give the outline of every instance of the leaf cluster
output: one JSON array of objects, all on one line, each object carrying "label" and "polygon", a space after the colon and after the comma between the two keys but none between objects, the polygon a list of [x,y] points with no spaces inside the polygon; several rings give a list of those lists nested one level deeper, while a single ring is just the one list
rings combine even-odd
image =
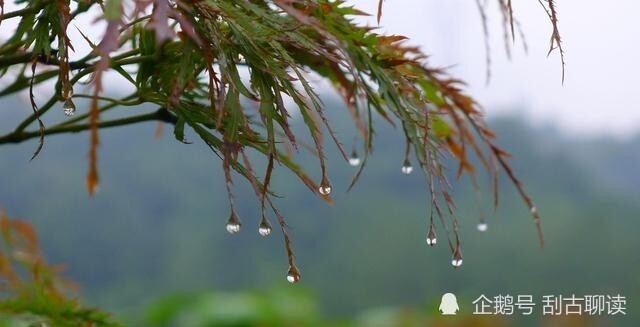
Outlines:
[{"label": "leaf cluster", "polygon": [[[33,113],[10,133],[0,137],[0,143],[17,143],[33,137],[40,137],[39,153],[46,135],[90,130],[88,185],[89,194],[94,194],[99,182],[98,165],[99,129],[149,121],[172,123],[176,140],[186,143],[185,130],[190,129],[220,158],[225,177],[231,213],[229,223],[240,225],[233,203],[233,179],[239,175],[252,185],[262,209],[261,226],[270,226],[267,216],[270,208],[285,236],[285,245],[291,274],[299,277],[284,217],[276,208],[269,182],[276,166],[288,169],[317,196],[328,202],[331,188],[324,148],[327,134],[347,161],[349,157],[325,113],[325,107],[312,80],[319,75],[336,89],[348,109],[361,143],[362,162],[352,182],[352,187],[365,167],[374,144],[376,120],[381,119],[401,129],[406,139],[405,165],[413,158],[424,173],[429,192],[429,235],[435,234],[434,216],[439,218],[454,257],[461,257],[455,207],[442,161],[442,156],[451,155],[458,163],[457,175],[477,172],[470,158],[475,156],[492,177],[496,206],[498,170],[500,166],[517,188],[536,220],[541,244],[542,238],[537,210],[507,163],[508,154],[496,145],[493,134],[483,121],[481,110],[475,101],[462,91],[463,83],[428,65],[426,55],[418,48],[408,44],[404,36],[379,34],[375,28],[356,24],[353,17],[366,14],[340,0],[256,0],[242,1],[220,0],[157,0],[135,1],[131,7],[118,0],[27,0],[23,9],[2,15],[3,19],[21,19],[11,38],[0,44],[0,69],[4,79],[13,79],[0,93],[4,96],[25,89],[30,89]],[[67,34],[76,17],[87,13],[90,8],[100,11],[106,24],[102,40],[92,40],[83,34],[92,51],[73,62],[68,58],[73,46]],[[299,166],[290,152],[297,152],[305,136],[291,130],[293,111],[299,112],[306,127],[307,137],[312,140],[311,153],[317,157],[320,178],[313,177]],[[120,99],[106,96],[103,72],[116,71],[134,91]],[[73,115],[79,98],[90,98],[90,106],[54,126],[45,127],[40,118],[61,102],[67,115]],[[158,111],[106,121],[100,118],[105,111],[144,103],[157,105]],[[56,80],[55,92],[44,104],[38,105],[33,95],[33,86],[49,80]],[[514,20],[510,1],[505,1],[502,9],[513,33]],[[261,174],[251,159],[251,153],[261,155],[267,163]],[[87,94],[74,92],[87,77],[92,91]],[[549,0],[550,17],[557,32],[554,6]],[[37,121],[39,130],[26,130]]]},{"label": "leaf cluster", "polygon": [[28,323],[34,326],[59,326],[64,327],[93,326],[116,327],[120,325],[112,320],[109,315],[96,309],[84,307],[80,302],[67,296],[75,287],[71,282],[63,278],[59,274],[61,267],[49,265],[41,254],[36,233],[26,221],[9,218],[5,213],[0,211],[0,312],[3,318],[11,317]]}]

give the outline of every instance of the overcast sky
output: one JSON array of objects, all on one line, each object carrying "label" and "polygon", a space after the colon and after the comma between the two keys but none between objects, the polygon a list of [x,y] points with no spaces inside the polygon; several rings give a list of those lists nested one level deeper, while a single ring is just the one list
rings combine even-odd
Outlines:
[{"label": "overcast sky", "polygon": [[[499,0],[487,0],[491,5],[488,11],[490,29],[492,64],[492,79],[489,85],[485,85],[485,62],[484,41],[479,14],[474,0],[385,0],[381,29],[387,33],[404,34],[431,56],[430,61],[434,66],[454,66],[449,69],[451,74],[468,82],[468,90],[486,110],[489,116],[515,110],[523,112],[533,122],[551,122],[572,133],[605,133],[623,136],[640,130],[640,91],[637,90],[640,78],[640,24],[637,17],[640,12],[640,1],[634,0],[599,1],[593,0],[556,0],[560,18],[560,31],[564,40],[567,66],[565,84],[561,85],[561,67],[558,53],[554,52],[547,58],[551,28],[545,13],[536,0],[514,0],[513,4],[517,19],[521,22],[529,48],[529,54],[525,55],[520,42],[516,42],[511,62],[505,56],[500,14],[494,4]],[[99,40],[103,27],[92,25],[88,16],[84,21],[76,23],[95,40]],[[349,0],[362,10],[375,14],[378,0]],[[17,23],[16,18],[2,23],[0,30],[3,35]],[[69,33],[77,41],[79,36],[75,28],[71,27]],[[6,2],[5,12],[15,9],[10,0]],[[375,26],[374,17],[360,19]]]},{"label": "overcast sky", "polygon": [[[538,122],[552,122],[574,133],[611,133],[619,135],[640,131],[640,82],[640,24],[638,17],[640,1],[632,0],[599,1],[593,0],[556,0],[560,21],[559,27],[563,38],[567,64],[565,84],[561,85],[561,67],[557,51],[547,58],[551,28],[544,11],[536,0],[514,0],[513,5],[517,18],[521,23],[530,50],[526,56],[518,42],[512,60],[508,61],[505,55],[500,14],[495,6],[496,0],[486,0],[494,6],[488,9],[493,63],[491,84],[485,85],[483,32],[479,14],[474,0],[385,0],[381,25],[386,32],[406,35],[431,56],[431,63],[438,66],[456,65],[449,72],[468,81],[470,92],[484,107],[489,115],[509,110],[525,110],[527,117]],[[375,13],[378,0],[351,1],[367,12]],[[370,24],[375,24],[374,18],[368,18]]]}]

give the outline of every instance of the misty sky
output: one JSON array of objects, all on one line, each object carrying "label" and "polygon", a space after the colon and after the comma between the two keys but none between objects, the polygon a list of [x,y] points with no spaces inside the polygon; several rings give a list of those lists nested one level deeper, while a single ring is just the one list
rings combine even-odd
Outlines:
[{"label": "misty sky", "polygon": [[[593,0],[574,0],[556,1],[560,17],[560,31],[563,37],[567,63],[565,84],[561,85],[561,67],[558,53],[554,52],[547,58],[551,28],[545,13],[536,0],[514,0],[513,4],[517,19],[521,22],[529,48],[529,54],[525,55],[520,39],[515,42],[512,61],[506,60],[500,14],[496,7],[497,0],[487,0],[490,5],[487,11],[489,19],[492,63],[492,78],[489,86],[485,85],[485,62],[484,39],[480,17],[474,0],[386,0],[381,25],[384,32],[409,36],[410,42],[421,46],[424,51],[431,55],[430,62],[436,66],[452,66],[449,70],[453,76],[462,78],[469,83],[469,91],[485,109],[489,116],[514,110],[525,114],[528,119],[537,123],[551,122],[569,132],[581,134],[604,133],[618,135],[626,135],[640,130],[640,93],[636,90],[640,76],[640,63],[636,62],[640,55],[640,24],[636,17],[640,10],[640,3],[636,0],[619,0],[606,2]],[[88,17],[75,23],[95,40],[99,40],[103,27],[92,23],[92,19]],[[376,12],[377,0],[349,0],[363,10],[372,13]],[[84,48],[75,27],[71,27],[69,31],[77,50]],[[15,27],[17,19],[4,21],[0,29],[0,35],[7,35],[7,30]],[[373,17],[358,19],[371,25],[376,25]],[[6,12],[16,9],[10,1],[6,1]]]},{"label": "misty sky", "polygon": [[[471,94],[483,105],[489,115],[508,110],[526,110],[527,117],[538,122],[552,122],[572,132],[583,133],[609,133],[620,135],[640,131],[640,93],[637,89],[640,81],[640,23],[637,16],[640,11],[640,2],[636,0],[599,1],[593,0],[572,0],[556,1],[560,19],[560,31],[563,38],[567,64],[565,84],[561,85],[561,68],[558,53],[553,53],[547,58],[551,28],[545,12],[536,0],[514,0],[513,4],[517,19],[521,22],[530,53],[526,56],[521,45],[517,39],[512,61],[507,61],[502,35],[501,16],[496,7],[497,0],[487,0],[491,6],[488,11],[493,62],[491,83],[485,87],[484,42],[480,17],[474,0],[386,0],[381,25],[386,32],[406,35],[431,56],[431,63],[437,66],[456,65],[449,72],[468,81]],[[369,13],[376,13],[377,0],[350,1]],[[371,16],[369,25],[376,25]]]}]

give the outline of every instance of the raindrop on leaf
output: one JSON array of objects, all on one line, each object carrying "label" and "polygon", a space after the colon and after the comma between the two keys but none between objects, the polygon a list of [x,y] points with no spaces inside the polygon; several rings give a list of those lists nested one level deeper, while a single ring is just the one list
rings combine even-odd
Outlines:
[{"label": "raindrop on leaf", "polygon": [[401,169],[402,173],[406,175],[411,174],[413,170],[413,168],[410,162],[411,161],[405,160]]},{"label": "raindrop on leaf", "polygon": [[433,226],[430,226],[426,241],[428,245],[433,246],[435,246],[437,242],[436,234],[435,233],[433,229]]},{"label": "raindrop on leaf", "polygon": [[272,231],[270,227],[259,227],[258,231],[260,235],[265,237],[269,235],[270,235],[271,231]]},{"label": "raindrop on leaf", "polygon": [[272,228],[269,222],[263,214],[263,216],[261,222],[258,229],[259,235],[265,237],[271,234]]},{"label": "raindrop on leaf", "polygon": [[330,193],[332,189],[330,184],[326,176],[323,176],[322,181],[320,185],[318,190],[320,194],[325,196],[330,194]]},{"label": "raindrop on leaf", "polygon": [[63,106],[63,111],[66,116],[72,116],[75,114],[76,108],[76,107],[71,98],[69,98],[65,100]]},{"label": "raindrop on leaf", "polygon": [[456,268],[461,266],[463,262],[463,260],[461,259],[452,259],[452,262],[451,262],[454,267],[456,267]]},{"label": "raindrop on leaf", "polygon": [[331,186],[327,185],[325,186],[320,186],[319,189],[319,193],[323,195],[329,195],[331,191]]},{"label": "raindrop on leaf", "polygon": [[297,283],[300,279],[300,274],[296,266],[295,265],[291,265],[287,273],[287,281],[291,283]]},{"label": "raindrop on leaf", "polygon": [[358,157],[351,156],[348,161],[350,166],[355,167],[359,165],[361,161],[362,160]]},{"label": "raindrop on leaf", "polygon": [[232,211],[226,225],[226,230],[231,234],[235,234],[239,232],[241,228],[241,224],[239,219],[237,215],[234,211]]},{"label": "raindrop on leaf", "polygon": [[459,245],[457,245],[455,251],[454,251],[451,263],[455,268],[459,267],[462,265],[463,261]]},{"label": "raindrop on leaf", "polygon": [[241,224],[235,223],[227,223],[226,227],[227,231],[231,234],[235,234],[239,232],[241,227]]},{"label": "raindrop on leaf", "polygon": [[358,155],[354,148],[351,154],[351,155],[348,160],[350,166],[354,167],[358,166],[361,162],[361,160],[358,156]]}]

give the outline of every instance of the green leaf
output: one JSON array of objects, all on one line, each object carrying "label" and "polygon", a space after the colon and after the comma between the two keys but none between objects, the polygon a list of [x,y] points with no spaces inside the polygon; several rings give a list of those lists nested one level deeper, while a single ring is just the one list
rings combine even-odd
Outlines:
[{"label": "green leaf", "polygon": [[178,115],[178,119],[175,125],[174,130],[174,135],[176,139],[177,140],[183,143],[189,143],[185,141],[184,130],[186,121],[185,120],[185,119]]}]

